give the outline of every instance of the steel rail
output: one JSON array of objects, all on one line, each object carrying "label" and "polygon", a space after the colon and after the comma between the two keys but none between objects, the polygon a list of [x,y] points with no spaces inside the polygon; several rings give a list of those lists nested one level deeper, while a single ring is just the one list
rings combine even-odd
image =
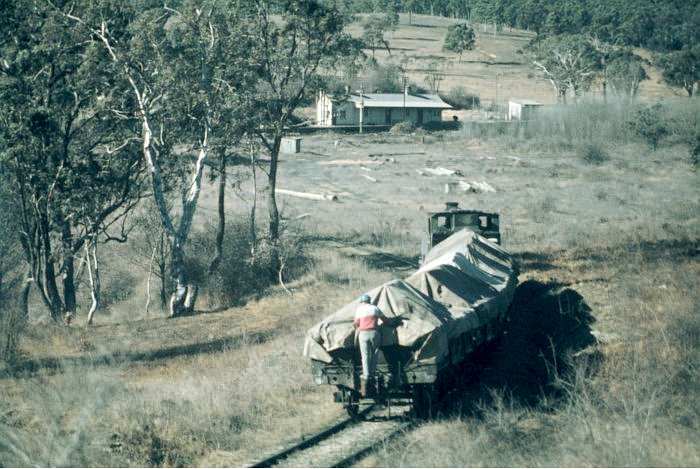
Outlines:
[{"label": "steel rail", "polygon": [[[360,460],[374,450],[380,442],[375,442],[359,450],[339,461],[329,466],[335,468],[343,468],[353,466],[351,465]],[[407,421],[402,423],[387,435],[382,438],[381,442],[386,442],[397,436],[398,434],[407,430],[414,426],[416,423],[412,421]]]},{"label": "steel rail", "polygon": [[371,405],[359,412],[357,418],[349,418],[342,421],[306,438],[302,441],[265,457],[264,459],[251,463],[244,467],[253,468],[259,468],[272,467],[278,462],[297,452],[313,446],[327,439],[333,435],[338,433],[347,427],[357,422],[358,418],[363,418],[372,411],[375,405]]}]

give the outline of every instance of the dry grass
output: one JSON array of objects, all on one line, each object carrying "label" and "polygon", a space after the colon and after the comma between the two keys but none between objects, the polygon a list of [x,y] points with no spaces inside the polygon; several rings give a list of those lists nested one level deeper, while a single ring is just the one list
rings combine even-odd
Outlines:
[{"label": "dry grass", "polygon": [[[592,466],[623,467],[697,466],[700,460],[697,442],[700,411],[697,402],[699,352],[697,304],[699,299],[694,287],[700,268],[697,262],[686,258],[683,251],[658,252],[643,250],[639,252],[613,251],[617,258],[628,261],[625,276],[609,281],[610,286],[627,287],[627,291],[617,291],[607,306],[620,327],[614,327],[619,339],[596,347],[603,357],[603,362],[580,360],[571,375],[558,377],[556,383],[564,397],[554,400],[543,395],[538,405],[524,405],[506,391],[494,391],[475,414],[467,414],[427,424],[365,461],[365,465],[421,467],[483,467],[540,466],[551,467]],[[613,323],[604,315],[595,314],[605,328]]]},{"label": "dry grass", "polygon": [[[129,257],[117,249],[104,259],[105,288],[114,300],[108,313],[98,313],[95,327],[85,329],[82,315],[71,328],[44,325],[42,308],[36,307],[20,343],[21,360],[58,360],[43,371],[1,376],[4,398],[0,403],[0,462],[10,466],[239,466],[282,443],[311,432],[341,415],[327,387],[313,387],[301,349],[306,329],[359,294],[391,278],[405,276],[418,255],[426,213],[441,208],[446,200],[458,200],[462,206],[500,212],[504,244],[521,261],[521,281],[566,284],[584,299],[596,321],[593,326],[602,343],[573,362],[573,373],[556,376],[548,385],[557,392],[544,393],[532,403],[512,398],[509,389],[478,390],[469,411],[427,424],[377,452],[365,465],[403,466],[699,466],[700,410],[698,404],[700,328],[697,309],[698,247],[700,193],[682,132],[697,132],[698,102],[668,103],[667,114],[681,123],[656,152],[620,130],[627,111],[614,104],[553,110],[533,127],[467,127],[458,132],[346,135],[327,133],[304,136],[300,154],[282,155],[279,188],[338,194],[337,203],[282,197],[279,202],[288,227],[305,241],[309,271],[286,284],[293,296],[279,286],[251,293],[243,305],[168,321],[157,311],[145,316],[145,275],[123,260]],[[446,184],[460,180],[489,182],[496,193],[445,193]],[[228,203],[229,219],[245,218],[249,206],[232,196]],[[594,144],[609,157],[591,163],[584,156],[588,144]],[[438,40],[441,26],[415,28],[426,38]],[[436,41],[416,41],[411,48],[429,55]],[[457,170],[454,176],[430,176],[425,167]],[[198,212],[196,224],[204,228],[212,215],[205,210]],[[216,200],[211,186],[201,198],[204,204]],[[462,67],[505,67],[465,61]],[[513,77],[526,75],[511,64]],[[129,297],[119,297],[117,289],[129,290]],[[481,49],[490,44],[482,34]]]}]

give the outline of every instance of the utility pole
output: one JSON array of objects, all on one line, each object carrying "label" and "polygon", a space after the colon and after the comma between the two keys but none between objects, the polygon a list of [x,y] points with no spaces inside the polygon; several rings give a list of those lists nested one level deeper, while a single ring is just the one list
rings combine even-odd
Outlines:
[{"label": "utility pole", "polygon": [[406,111],[406,98],[408,93],[407,78],[406,76],[403,76],[402,79],[404,91],[403,96],[403,120],[405,121],[407,120]]},{"label": "utility pole", "polygon": [[497,114],[498,116],[498,113],[499,91],[500,87],[499,78],[502,74],[503,73],[497,73],[496,76],[496,92],[494,106],[495,109]]},{"label": "utility pole", "polygon": [[364,104],[363,87],[362,84],[360,89],[359,120],[359,133],[362,134],[363,128],[363,124]]}]

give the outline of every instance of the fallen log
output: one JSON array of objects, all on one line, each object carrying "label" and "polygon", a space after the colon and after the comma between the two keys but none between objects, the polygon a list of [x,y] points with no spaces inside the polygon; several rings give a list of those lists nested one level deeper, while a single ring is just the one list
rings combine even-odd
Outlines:
[{"label": "fallen log", "polygon": [[437,167],[439,168],[424,168],[424,171],[429,173],[433,175],[444,176],[448,176],[455,175],[460,176],[462,175],[460,171],[458,170],[452,170],[441,167]]},{"label": "fallen log", "polygon": [[314,193],[302,192],[280,189],[276,189],[275,192],[276,194],[285,195],[314,200],[322,200],[337,201],[338,197],[334,194],[318,194]]}]

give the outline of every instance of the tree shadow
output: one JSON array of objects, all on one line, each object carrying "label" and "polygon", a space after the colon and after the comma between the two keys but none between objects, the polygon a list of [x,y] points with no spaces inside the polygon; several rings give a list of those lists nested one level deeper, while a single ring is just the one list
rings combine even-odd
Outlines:
[{"label": "tree shadow", "polygon": [[379,270],[405,270],[409,269],[412,270],[419,267],[418,259],[415,257],[400,256],[382,252],[375,252],[364,257],[364,260],[369,267]]}]

